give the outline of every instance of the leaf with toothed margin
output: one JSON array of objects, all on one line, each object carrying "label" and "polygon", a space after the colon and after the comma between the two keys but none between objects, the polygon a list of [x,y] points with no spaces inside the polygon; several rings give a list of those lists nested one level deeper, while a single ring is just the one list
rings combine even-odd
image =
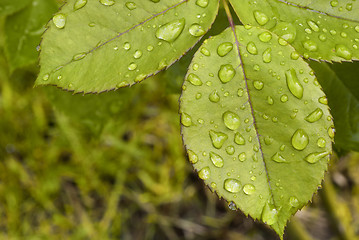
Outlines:
[{"label": "leaf with toothed margin", "polygon": [[358,63],[337,64],[330,66],[329,64],[323,63],[311,62],[310,65],[314,70],[323,89],[326,93],[328,98],[328,104],[331,110],[336,128],[335,143],[336,148],[347,150],[359,151],[359,88],[357,76]]},{"label": "leaf with toothed margin", "polygon": [[262,27],[270,30],[280,36],[279,43],[283,45],[290,43],[296,49],[299,54],[308,59],[339,62],[359,59],[359,2],[350,0],[339,1],[335,0],[314,1],[308,0],[262,0],[250,1],[230,0],[231,3],[237,14],[243,23]]},{"label": "leaf with toothed margin", "polygon": [[45,26],[52,14],[56,12],[58,6],[55,0],[31,0],[25,8],[18,12],[6,18],[5,25],[6,40],[5,51],[9,63],[10,71],[36,63],[38,54],[36,50],[39,43],[40,37],[45,30]]},{"label": "leaf with toothed margin", "polygon": [[[189,158],[199,175],[212,190],[245,213],[268,224],[282,237],[287,222],[292,215],[310,201],[324,175],[332,149],[332,139],[334,135],[333,124],[324,93],[319,86],[312,70],[302,58],[292,59],[291,54],[296,50],[290,46],[283,46],[278,43],[278,37],[266,30],[255,27],[236,27],[236,38],[231,28],[222,33],[205,41],[195,55],[189,68],[183,88],[180,105],[182,132]],[[260,39],[265,36],[267,40],[263,43]]]},{"label": "leaf with toothed margin", "polygon": [[215,18],[219,5],[218,1],[175,0],[157,1],[141,0],[125,1],[103,0],[90,1],[84,0],[69,0],[49,23],[41,44],[40,62],[41,70],[35,85],[53,85],[76,92],[101,92],[135,84],[169,66],[177,60],[198,41],[207,32]]}]

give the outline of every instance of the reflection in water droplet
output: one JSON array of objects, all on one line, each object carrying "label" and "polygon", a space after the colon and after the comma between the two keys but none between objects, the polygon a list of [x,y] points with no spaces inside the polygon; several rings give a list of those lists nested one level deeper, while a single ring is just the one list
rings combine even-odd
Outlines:
[{"label": "reflection in water droplet", "polygon": [[272,59],[271,50],[271,48],[267,48],[263,53],[262,57],[263,61],[263,62],[268,63],[270,63]]},{"label": "reflection in water droplet", "polygon": [[210,152],[210,160],[212,161],[213,165],[219,168],[223,167],[224,163],[223,158],[219,155],[213,152]]},{"label": "reflection in water droplet", "polygon": [[263,89],[264,85],[265,84],[261,81],[257,80],[253,82],[253,85],[255,89],[259,90]]},{"label": "reflection in water droplet", "polygon": [[218,55],[222,57],[228,54],[233,48],[233,44],[229,42],[225,42],[221,44],[220,44],[217,49],[217,51]]},{"label": "reflection in water droplet", "polygon": [[196,154],[191,150],[187,150],[188,157],[190,162],[193,164],[197,163],[198,162],[198,158],[197,154]]},{"label": "reflection in water droplet", "polygon": [[288,96],[285,94],[281,96],[280,101],[284,103],[288,101]]},{"label": "reflection in water droplet", "polygon": [[306,117],[305,120],[311,123],[318,121],[320,118],[321,120],[322,114],[323,116],[323,111],[319,108],[318,108],[315,110]]},{"label": "reflection in water droplet", "polygon": [[268,32],[264,32],[260,34],[259,33],[258,39],[259,37],[260,41],[265,42],[269,42],[272,38],[272,34]]},{"label": "reflection in water droplet", "polygon": [[200,51],[203,55],[208,56],[210,56],[210,52],[207,48],[203,47],[202,47]]},{"label": "reflection in water droplet", "polygon": [[195,37],[199,37],[205,34],[206,32],[202,27],[201,25],[197,24],[192,24],[189,29],[189,33],[193,36]]},{"label": "reflection in water droplet", "polygon": [[143,51],[138,50],[134,53],[133,57],[136,59],[142,58],[141,57],[143,53],[141,52]]},{"label": "reflection in water droplet", "polygon": [[74,10],[78,10],[85,6],[87,4],[87,0],[77,0],[74,5]]},{"label": "reflection in water droplet", "polygon": [[314,52],[318,50],[318,46],[317,45],[314,41],[310,40],[307,40],[302,43],[304,48],[309,51],[312,52]]},{"label": "reflection in water droplet", "polygon": [[137,68],[137,64],[133,63],[132,63],[128,66],[128,70],[132,71],[136,69]]},{"label": "reflection in water droplet", "polygon": [[292,58],[290,59],[296,60],[300,57],[299,53],[295,51],[293,52],[292,52],[290,56]]},{"label": "reflection in water droplet", "polygon": [[257,55],[258,53],[257,47],[256,46],[254,42],[250,42],[248,43],[246,48],[249,53],[253,55]]},{"label": "reflection in water droplet", "polygon": [[183,18],[181,19],[172,21],[158,28],[155,34],[158,39],[160,39],[164,40],[168,42],[172,42],[176,40],[182,32],[185,25],[185,19]]},{"label": "reflection in water droplet", "polygon": [[298,129],[293,135],[291,140],[292,144],[293,147],[298,150],[302,150],[305,149],[309,142],[309,138],[306,132],[302,129]]},{"label": "reflection in water droplet", "polygon": [[328,133],[329,137],[333,139],[335,134],[335,128],[332,126],[328,128]]},{"label": "reflection in water droplet", "polygon": [[218,75],[222,83],[226,83],[232,80],[236,73],[236,72],[232,65],[231,64],[221,65],[219,72],[218,70]]},{"label": "reflection in water droplet", "polygon": [[268,96],[267,99],[267,103],[271,105],[275,104],[274,103],[274,101],[272,97],[270,96]]},{"label": "reflection in water droplet", "polygon": [[267,203],[266,204],[263,209],[262,216],[262,221],[269,225],[271,225],[275,224],[278,220],[278,213],[277,209],[273,206]]},{"label": "reflection in water droplet", "polygon": [[230,202],[228,205],[228,208],[233,211],[237,210],[236,209],[236,204],[234,202]]},{"label": "reflection in water droplet", "polygon": [[227,154],[232,155],[235,153],[235,148],[233,146],[230,146],[226,147],[226,150]]},{"label": "reflection in water droplet", "polygon": [[293,24],[285,22],[281,22],[277,24],[273,30],[273,32],[277,34],[280,38],[285,40],[286,42],[290,43],[294,42],[294,41],[296,37],[296,28]]},{"label": "reflection in water droplet", "polygon": [[346,46],[342,45],[338,44],[340,45],[336,45],[335,49],[336,53],[336,55],[343,58],[347,60],[350,60],[352,58],[352,54],[348,48]]},{"label": "reflection in water droplet", "polygon": [[191,115],[185,114],[187,113],[182,113],[181,116],[181,121],[182,125],[188,127],[192,125],[192,120],[190,116]]},{"label": "reflection in water droplet", "polygon": [[318,147],[324,148],[326,145],[326,140],[325,139],[321,137],[321,138],[318,139],[317,142]]},{"label": "reflection in water droplet", "polygon": [[203,84],[199,77],[196,75],[192,73],[190,73],[187,78],[187,82],[188,81],[193,85],[197,86],[201,86]]},{"label": "reflection in water droplet", "polygon": [[310,20],[308,21],[307,22],[307,23],[311,29],[315,32],[319,32],[320,29],[318,25],[314,22]]},{"label": "reflection in water droplet", "polygon": [[236,130],[240,125],[240,119],[238,115],[237,114],[230,111],[226,111],[223,115],[223,120],[226,127],[232,130]]},{"label": "reflection in water droplet", "polygon": [[210,130],[209,133],[210,137],[212,141],[213,146],[218,149],[220,149],[224,143],[228,138],[228,136],[224,133],[220,132],[216,132],[212,130]]},{"label": "reflection in water droplet", "polygon": [[130,43],[126,42],[125,42],[123,46],[123,47],[125,50],[129,50],[131,47]]},{"label": "reflection in water droplet", "polygon": [[301,99],[303,96],[303,87],[299,81],[297,77],[297,76],[296,72],[294,68],[290,68],[292,69],[288,70],[285,72],[287,85],[290,91],[296,98]]},{"label": "reflection in water droplet", "polygon": [[269,20],[268,16],[262,12],[258,11],[254,11],[253,14],[255,19],[258,24],[262,26],[266,24]]},{"label": "reflection in water droplet", "polygon": [[243,136],[239,133],[238,132],[235,134],[234,141],[235,143],[239,145],[243,145],[245,144],[245,140]]},{"label": "reflection in water droplet", "polygon": [[224,181],[224,189],[228,191],[228,192],[235,193],[239,192],[241,188],[241,185],[239,181],[235,179],[229,178]]},{"label": "reflection in water droplet", "polygon": [[271,159],[276,162],[281,163],[286,162],[286,159],[277,152],[277,153],[274,154]]},{"label": "reflection in water droplet", "polygon": [[243,152],[239,154],[238,157],[239,161],[243,162],[244,161],[246,160],[246,154]]},{"label": "reflection in water droplet", "polygon": [[199,177],[203,180],[205,180],[209,178],[210,176],[210,169],[209,167],[205,167],[201,169],[198,173]]},{"label": "reflection in water droplet", "polygon": [[63,29],[65,27],[66,23],[66,17],[65,15],[60,13],[61,14],[56,14],[53,18],[53,22],[56,27],[60,29]]},{"label": "reflection in water droplet", "polygon": [[247,184],[243,186],[243,192],[248,195],[252,195],[256,190],[254,185],[250,184]]},{"label": "reflection in water droplet", "polygon": [[220,101],[220,96],[219,96],[217,91],[215,89],[209,96],[209,100],[214,103],[216,103]]},{"label": "reflection in water droplet", "polygon": [[327,152],[315,152],[317,153],[312,153],[307,156],[306,156],[305,160],[309,163],[315,163],[317,162],[324,157],[330,154]]}]

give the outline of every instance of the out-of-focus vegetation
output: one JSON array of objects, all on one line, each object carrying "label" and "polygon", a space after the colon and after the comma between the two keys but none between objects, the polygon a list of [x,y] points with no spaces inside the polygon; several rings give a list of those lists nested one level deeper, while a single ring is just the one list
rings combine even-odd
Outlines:
[{"label": "out-of-focus vegetation", "polygon": [[[19,5],[18,9],[0,14],[0,230],[0,239],[228,239],[261,240],[276,239],[274,233],[262,224],[256,223],[239,212],[230,211],[225,202],[209,191],[198,178],[187,161],[182,144],[178,112],[178,101],[184,67],[190,57],[185,58],[174,65],[170,70],[131,88],[97,95],[74,95],[52,87],[32,88],[38,69],[36,65],[36,48],[41,36],[36,34],[37,41],[26,41],[28,32],[12,34],[10,26],[21,20],[24,9]],[[295,216],[287,229],[286,239],[356,239],[359,232],[359,153],[347,153],[333,158],[329,175],[316,196],[313,203]],[[216,34],[217,29],[227,27],[222,12],[211,35]],[[8,46],[21,41],[26,45],[25,53],[20,51],[22,45],[15,48]],[[20,62],[12,57],[26,56]],[[48,8],[50,17],[56,9]],[[36,1],[23,1],[32,3]]]}]

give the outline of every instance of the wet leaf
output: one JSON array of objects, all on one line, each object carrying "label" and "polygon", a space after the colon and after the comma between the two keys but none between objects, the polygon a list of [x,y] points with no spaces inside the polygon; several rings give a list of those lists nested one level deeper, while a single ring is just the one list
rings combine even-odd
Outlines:
[{"label": "wet leaf", "polygon": [[[295,60],[290,57],[295,50],[290,46],[283,46],[278,43],[278,37],[262,29],[254,27],[250,28],[236,27],[238,43],[231,29],[227,29],[222,33],[205,41],[195,55],[189,68],[183,88],[180,105],[183,138],[191,161],[201,178],[221,197],[234,204],[247,215],[267,223],[282,237],[287,220],[297,211],[308,203],[323,178],[332,149],[333,125],[328,107],[323,100],[325,97],[310,67],[300,57]],[[191,81],[193,77],[197,78],[196,82]],[[231,43],[233,48],[228,47]]]},{"label": "wet leaf", "polygon": [[36,82],[37,85],[51,84],[59,87],[77,92],[100,92],[130,85],[141,81],[174,63],[207,32],[215,18],[218,8],[218,1],[190,1],[186,0],[154,1],[120,1],[106,0],[95,1],[71,0],[52,19],[42,40],[40,59],[41,71]]},{"label": "wet leaf", "polygon": [[270,30],[280,36],[279,43],[284,45],[290,43],[306,59],[310,58],[318,60],[335,61],[337,62],[355,60],[359,60],[359,2],[355,1],[325,1],[293,0],[289,1],[279,0],[268,0],[246,1],[230,0],[231,3],[242,22],[244,23],[263,27]]}]

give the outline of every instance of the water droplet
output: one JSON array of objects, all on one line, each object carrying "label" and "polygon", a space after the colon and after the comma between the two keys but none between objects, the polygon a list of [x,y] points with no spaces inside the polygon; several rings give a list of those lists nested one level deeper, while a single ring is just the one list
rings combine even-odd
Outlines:
[{"label": "water droplet", "polygon": [[259,71],[260,69],[259,65],[255,64],[253,68],[255,71]]},{"label": "water droplet", "polygon": [[293,24],[285,22],[279,22],[273,30],[273,32],[277,34],[280,38],[285,40],[288,43],[293,43],[296,37],[296,28]]},{"label": "water droplet", "polygon": [[284,103],[288,101],[288,96],[284,94],[284,95],[281,96],[280,101]]},{"label": "water droplet", "polygon": [[134,80],[135,82],[139,82],[145,79],[147,76],[146,74],[139,74],[139,76],[138,74]]},{"label": "water droplet", "polygon": [[255,19],[258,24],[262,26],[266,24],[269,20],[268,16],[262,12],[258,11],[254,11],[253,14]]},{"label": "water droplet", "polygon": [[223,120],[226,127],[232,130],[236,130],[240,125],[240,119],[238,115],[237,114],[230,111],[226,111],[223,115]]},{"label": "water droplet", "polygon": [[258,53],[257,47],[256,46],[254,42],[250,42],[248,43],[246,48],[249,53],[253,55],[257,55]]},{"label": "water droplet", "polygon": [[347,3],[346,5],[346,9],[349,11],[353,10],[352,9],[352,3]]},{"label": "water droplet", "polygon": [[303,87],[299,81],[297,77],[297,75],[295,69],[291,68],[292,69],[288,70],[285,72],[287,85],[290,91],[296,98],[301,99],[303,96]]},{"label": "water droplet", "polygon": [[265,144],[267,145],[271,145],[273,143],[274,139],[272,137],[268,136],[267,135],[264,139]]},{"label": "water droplet", "polygon": [[196,6],[197,5],[203,8],[207,7],[208,5],[209,0],[197,0],[196,2]]},{"label": "water droplet", "polygon": [[278,152],[274,154],[271,158],[273,161],[280,163],[286,162],[286,160],[282,155],[281,156]]},{"label": "water droplet", "polygon": [[187,127],[191,126],[192,124],[192,120],[190,116],[191,115],[185,114],[187,113],[182,113],[181,116],[181,121],[182,125],[183,125]]},{"label": "water droplet", "polygon": [[147,51],[151,52],[154,48],[152,45],[148,45],[150,46],[147,46]]},{"label": "water droplet", "polygon": [[233,211],[237,210],[236,209],[236,204],[234,202],[230,202],[228,205],[228,208]]},{"label": "water droplet", "polygon": [[232,155],[235,153],[235,148],[233,146],[230,146],[226,147],[226,150],[227,154]]},{"label": "water droplet", "polygon": [[306,117],[305,120],[311,123],[318,121],[320,118],[321,120],[322,114],[323,116],[323,111],[319,108],[318,108],[315,110]]},{"label": "water droplet", "polygon": [[335,128],[332,126],[328,128],[328,134],[330,138],[334,138],[335,132]]},{"label": "water droplet", "polygon": [[232,80],[236,73],[236,72],[232,65],[230,64],[225,64],[227,65],[222,65],[219,70],[218,75],[222,83],[226,83]]},{"label": "water droplet", "polygon": [[292,52],[290,56],[292,58],[290,59],[296,60],[300,57],[299,53],[295,51],[293,52]]},{"label": "water droplet", "polygon": [[137,64],[133,63],[132,63],[128,66],[128,70],[132,71],[136,69],[137,68]]},{"label": "water droplet", "polygon": [[304,48],[309,51],[312,52],[314,52],[318,50],[318,47],[316,43],[312,40],[308,40],[306,41],[305,41],[302,43]]},{"label": "water droplet", "polygon": [[196,86],[201,86],[203,84],[199,77],[196,75],[192,73],[190,73],[187,78],[187,82],[188,81],[192,84]]},{"label": "water droplet", "polygon": [[206,32],[202,27],[201,25],[197,24],[192,24],[189,29],[189,33],[193,36],[195,37],[199,37],[205,34]]},{"label": "water droplet", "polygon": [[136,59],[139,59],[142,55],[143,54],[142,51],[138,50],[134,53],[133,57]]},{"label": "water droplet", "polygon": [[42,81],[48,81],[50,76],[49,74],[45,74],[42,79],[44,80]]},{"label": "water droplet", "polygon": [[348,48],[346,46],[342,45],[338,44],[340,45],[336,45],[335,50],[336,48],[335,52],[336,50],[336,55],[343,58],[347,60],[350,60],[352,58],[352,54]]},{"label": "water droplet", "polygon": [[278,220],[278,210],[269,204],[267,202],[263,209],[262,216],[262,221],[269,225],[271,225],[275,224]]},{"label": "water droplet", "polygon": [[210,137],[212,141],[213,146],[218,149],[220,149],[224,143],[228,138],[228,136],[224,133],[220,132],[216,132],[212,130],[210,130],[209,133]]},{"label": "water droplet", "polygon": [[312,153],[307,156],[306,156],[305,160],[309,163],[315,163],[317,162],[324,157],[330,154],[327,152],[315,152],[317,153]]},{"label": "water droplet", "polygon": [[271,105],[275,104],[274,103],[274,101],[272,97],[270,96],[268,96],[267,99],[267,103]]},{"label": "water droplet", "polygon": [[244,95],[244,90],[241,88],[239,88],[237,92],[237,94],[240,98],[241,97]]},{"label": "water droplet", "polygon": [[211,94],[210,92],[209,99],[210,101],[216,103],[220,101],[220,97],[217,91],[215,89]]},{"label": "water droplet", "polygon": [[87,0],[77,0],[74,5],[74,10],[78,10],[85,6],[87,4]]},{"label": "water droplet", "polygon": [[129,50],[131,47],[130,43],[126,42],[125,42],[123,46],[123,47],[125,50]]},{"label": "water droplet", "polygon": [[253,82],[253,85],[255,89],[259,90],[263,89],[264,85],[265,84],[261,81],[257,80]]},{"label": "water droplet", "polygon": [[248,195],[252,195],[256,190],[254,185],[250,184],[247,184],[243,186],[243,192]]},{"label": "water droplet", "polygon": [[359,34],[359,25],[356,25],[358,26],[354,26],[356,27],[354,28],[356,32],[358,32]]},{"label": "water droplet", "polygon": [[223,158],[219,155],[213,152],[210,152],[210,159],[214,165],[215,166],[219,168],[223,167],[224,163]]},{"label": "water droplet", "polygon": [[203,47],[202,47],[200,51],[203,55],[208,56],[210,56],[210,52],[207,48]]},{"label": "water droplet", "polygon": [[244,161],[246,160],[246,154],[243,152],[239,154],[238,157],[239,161],[243,162]]},{"label": "water droplet", "polygon": [[265,43],[270,41],[272,38],[272,34],[268,32],[264,32],[260,34],[259,33],[258,37],[260,41],[265,42]]},{"label": "water droplet", "polygon": [[321,34],[318,36],[319,40],[324,41],[322,42],[326,41],[326,36],[323,34]]},{"label": "water droplet", "polygon": [[228,54],[233,48],[233,44],[229,42],[225,42],[221,44],[220,44],[217,49],[217,51],[218,55],[222,57]]},{"label": "water droplet", "polygon": [[63,29],[65,27],[66,23],[66,17],[65,15],[60,13],[61,14],[56,14],[53,18],[53,22],[56,27],[60,29]]},{"label": "water droplet", "polygon": [[172,42],[176,40],[182,32],[185,25],[185,19],[183,18],[181,19],[172,21],[164,25],[157,29],[155,36],[159,39],[160,39],[164,40],[168,42]]},{"label": "water droplet", "polygon": [[310,20],[308,21],[307,22],[307,23],[312,30],[316,32],[319,32],[320,29],[318,25],[314,22]]},{"label": "water droplet", "polygon": [[198,172],[198,176],[203,180],[205,180],[209,178],[210,176],[210,174],[211,172],[209,167],[205,167],[203,168]]},{"label": "water droplet", "polygon": [[137,8],[136,4],[133,2],[126,2],[125,6],[130,10],[133,10]]},{"label": "water droplet", "polygon": [[214,182],[212,182],[211,185],[212,189],[215,189],[217,186],[218,185]]},{"label": "water droplet", "polygon": [[122,81],[116,85],[118,86],[116,87],[121,88],[129,85],[130,84],[126,81]]},{"label": "water droplet", "polygon": [[245,144],[245,140],[243,136],[239,133],[237,132],[234,137],[234,142],[239,145],[243,145]]},{"label": "water droplet", "polygon": [[272,58],[271,52],[271,48],[267,48],[263,53],[262,57],[263,61],[263,62],[267,63],[271,62]]},{"label": "water droplet", "polygon": [[332,0],[330,3],[330,4],[332,7],[336,7],[338,5],[338,1],[336,0]]},{"label": "water droplet", "polygon": [[115,4],[115,1],[113,0],[100,0],[100,3],[106,6],[111,6]]},{"label": "water droplet", "polygon": [[198,162],[198,158],[197,154],[195,154],[192,150],[188,150],[187,152],[189,160],[192,164],[194,164]]},{"label": "water droplet", "polygon": [[193,70],[196,71],[199,69],[199,65],[196,63],[194,63],[192,67]]},{"label": "water droplet", "polygon": [[296,207],[295,208],[299,206],[299,202],[297,198],[295,197],[290,197],[289,202],[289,203],[292,207]]},{"label": "water droplet", "polygon": [[230,178],[224,181],[224,189],[228,191],[228,192],[235,193],[239,192],[241,188],[241,184],[238,180]]},{"label": "water droplet", "polygon": [[301,150],[305,149],[309,142],[309,138],[306,132],[302,129],[297,129],[299,130],[296,130],[292,137],[291,141],[294,148],[298,150]]},{"label": "water droplet", "polygon": [[326,140],[325,139],[321,137],[321,138],[318,139],[317,142],[318,147],[324,148],[326,145]]}]

